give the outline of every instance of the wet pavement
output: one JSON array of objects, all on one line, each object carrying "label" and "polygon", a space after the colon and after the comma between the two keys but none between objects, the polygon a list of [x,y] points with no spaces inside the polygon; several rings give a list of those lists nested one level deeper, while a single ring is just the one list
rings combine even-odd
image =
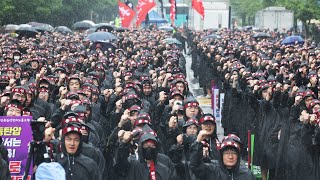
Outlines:
[{"label": "wet pavement", "polygon": [[[191,92],[192,92],[194,96],[198,101],[204,113],[209,113],[213,114],[213,110],[211,107],[211,99],[205,97],[202,89],[199,85],[199,81],[198,78],[194,78],[194,74],[192,70],[191,69],[191,65],[192,61],[191,56],[185,55],[186,61],[186,66],[187,80],[189,84],[189,88]],[[223,135],[223,129],[221,126],[221,121],[217,121],[217,133],[220,140],[222,139]]]}]

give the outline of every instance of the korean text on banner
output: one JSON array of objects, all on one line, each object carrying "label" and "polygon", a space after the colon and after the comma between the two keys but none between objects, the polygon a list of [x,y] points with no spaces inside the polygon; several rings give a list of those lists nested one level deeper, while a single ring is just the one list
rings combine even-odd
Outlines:
[{"label": "korean text on banner", "polygon": [[[31,140],[32,142],[32,132],[30,124],[30,121],[32,121],[32,116],[17,116],[13,117],[9,116],[0,116],[0,136],[2,137],[4,146],[6,147],[8,151],[9,163],[9,167],[12,179],[13,180],[18,180],[22,179],[25,171],[25,166],[27,161],[28,153],[28,145]],[[29,174],[32,174],[32,168],[30,168]],[[28,179],[32,178],[29,175]]]},{"label": "korean text on banner", "polygon": [[224,100],[225,94],[224,93],[220,93],[220,112],[219,110],[220,114],[220,121],[222,119],[222,115]]},{"label": "korean text on banner", "polygon": [[220,95],[219,93],[219,89],[215,88],[213,91],[214,105],[213,109],[214,113],[214,115],[217,121],[218,121],[222,120],[219,118],[221,117],[220,110],[220,105],[219,107],[220,102],[219,95]]}]

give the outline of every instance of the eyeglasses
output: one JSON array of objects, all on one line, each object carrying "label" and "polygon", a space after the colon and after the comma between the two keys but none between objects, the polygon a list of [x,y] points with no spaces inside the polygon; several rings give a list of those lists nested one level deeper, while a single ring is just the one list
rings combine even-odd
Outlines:
[{"label": "eyeglasses", "polygon": [[231,151],[227,151],[223,152],[223,155],[232,156],[236,156],[237,154],[237,152]]}]

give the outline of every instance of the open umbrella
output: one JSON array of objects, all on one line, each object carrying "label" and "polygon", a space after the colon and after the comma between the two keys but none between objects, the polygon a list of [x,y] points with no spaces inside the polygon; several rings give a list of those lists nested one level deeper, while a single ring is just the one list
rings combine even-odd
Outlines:
[{"label": "open umbrella", "polygon": [[76,22],[73,26],[74,29],[77,30],[83,30],[92,28],[94,25],[95,24],[93,24],[89,21],[79,21],[81,22]]},{"label": "open umbrella", "polygon": [[96,28],[96,31],[103,30],[105,29],[109,31],[107,32],[110,32],[114,30],[115,28],[116,30],[116,26],[106,23],[98,23],[100,24],[96,24],[94,27]]},{"label": "open umbrella", "polygon": [[173,27],[167,26],[161,26],[157,29],[167,31],[172,31],[175,29]]},{"label": "open umbrella", "polygon": [[92,27],[94,28],[91,28],[86,30],[87,34],[91,34],[95,32],[96,32],[96,28]]},{"label": "open umbrella", "polygon": [[292,45],[297,43],[298,44],[304,44],[305,41],[304,40],[301,36],[293,36],[295,35],[291,36],[285,37],[281,43],[283,45]]},{"label": "open umbrella", "polygon": [[213,39],[221,39],[221,36],[213,34],[210,35],[206,36],[205,35],[202,39],[204,40]]},{"label": "open umbrella", "polygon": [[31,25],[27,24],[20,24],[18,28],[33,27]]},{"label": "open umbrella", "polygon": [[72,32],[68,27],[64,26],[58,26],[57,28],[56,26],[55,32],[66,33],[72,33]]},{"label": "open umbrella", "polygon": [[272,36],[270,34],[261,32],[259,33],[257,33],[252,36],[254,38],[269,38]]},{"label": "open umbrella", "polygon": [[35,27],[39,25],[41,23],[35,22],[28,22],[27,24],[33,27]]},{"label": "open umbrella", "polygon": [[128,28],[122,27],[118,27],[120,28],[116,28],[115,31],[117,32],[121,32],[130,31],[130,29]]},{"label": "open umbrella", "polygon": [[113,34],[108,32],[95,32],[91,34],[86,37],[85,40],[89,40],[94,42],[97,41],[110,41],[119,39]]},{"label": "open umbrella", "polygon": [[164,40],[166,44],[174,44],[181,45],[182,43],[178,40],[175,38],[167,38],[163,40],[163,42]]},{"label": "open umbrella", "polygon": [[21,24],[16,32],[18,34],[20,35],[18,36],[24,36],[31,37],[35,36],[38,32],[35,28],[29,25],[23,24]]},{"label": "open umbrella", "polygon": [[83,20],[82,22],[90,23],[93,27],[95,24],[93,21],[89,20]]},{"label": "open umbrella", "polygon": [[54,30],[54,29],[50,24],[40,23],[36,26],[32,26],[38,31],[39,31],[43,32],[45,31],[49,32],[53,32]]},{"label": "open umbrella", "polygon": [[19,27],[18,25],[12,24],[8,24],[7,26],[6,24],[5,31],[9,32],[10,30],[12,32],[13,30],[13,32],[17,30]]}]

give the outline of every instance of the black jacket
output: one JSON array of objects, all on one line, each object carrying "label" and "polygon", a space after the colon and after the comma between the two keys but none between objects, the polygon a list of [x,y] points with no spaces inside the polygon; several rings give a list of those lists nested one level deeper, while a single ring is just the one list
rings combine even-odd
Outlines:
[{"label": "black jacket", "polygon": [[[118,154],[116,168],[119,175],[119,176],[124,177],[128,180],[148,180],[150,179],[149,170],[146,161],[139,156],[139,159],[128,158],[129,156],[129,150],[130,144],[126,143],[121,143],[119,148],[118,150]],[[159,180],[169,180],[173,179],[172,172],[173,171],[157,160],[155,163],[156,175],[156,179]]]},{"label": "black jacket", "polygon": [[254,180],[255,178],[249,169],[245,167],[240,165],[240,157],[239,155],[238,163],[235,168],[230,171],[227,170],[224,166],[222,160],[219,161],[219,163],[211,162],[213,163],[203,163],[203,151],[202,153],[203,145],[201,144],[196,141],[191,145],[190,150],[190,166],[192,170],[197,177],[198,178],[202,180],[208,179],[213,180]]},{"label": "black jacket", "polygon": [[62,155],[64,156],[59,156],[57,160],[62,166],[65,169],[66,173],[66,180],[80,180],[78,179],[85,180],[101,180],[102,178],[99,169],[98,165],[90,158],[81,154],[77,156],[70,156]]},{"label": "black jacket", "polygon": [[71,155],[72,154],[68,154],[65,145],[65,139],[64,135],[61,140],[62,153],[58,155],[57,156],[56,158],[57,162],[61,164],[61,166],[65,169],[66,175],[66,180],[101,180],[102,178],[101,173],[98,166],[95,161],[88,157],[82,154],[83,145],[83,141],[81,138],[79,146],[76,153]]},{"label": "black jacket", "polygon": [[10,170],[9,172],[9,167],[6,161],[0,157],[0,180],[9,180],[11,179]]}]

